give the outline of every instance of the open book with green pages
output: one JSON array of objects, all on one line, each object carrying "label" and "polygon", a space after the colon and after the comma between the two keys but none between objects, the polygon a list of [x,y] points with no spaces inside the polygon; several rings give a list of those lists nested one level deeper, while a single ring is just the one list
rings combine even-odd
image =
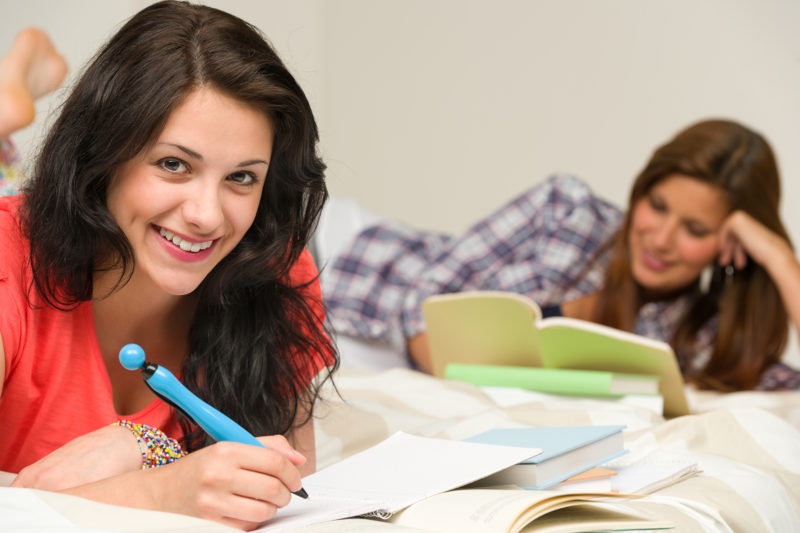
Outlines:
[{"label": "open book with green pages", "polygon": [[426,324],[433,374],[442,378],[449,363],[518,366],[602,371],[658,377],[659,391],[664,400],[663,414],[669,418],[690,413],[683,380],[673,349],[666,343],[587,321],[563,317],[542,318],[540,307],[531,299],[515,293],[491,291],[475,291],[432,296],[421,304]]},{"label": "open book with green pages", "polygon": [[[304,478],[303,484],[309,495],[308,500],[295,497],[258,531],[270,532],[291,531],[318,523],[359,516],[368,516],[390,521],[396,525],[426,531],[441,531],[493,533],[514,533],[551,512],[578,504],[611,504],[631,501],[639,496],[604,493],[572,493],[544,491],[527,491],[516,488],[494,489],[458,488],[540,453],[538,448],[503,446],[415,436],[399,432],[374,446],[346,458]],[[636,523],[636,529],[653,529],[671,527],[670,523],[638,516],[634,513],[624,513],[624,517],[614,517]],[[588,521],[583,529],[551,530],[544,531],[573,531],[598,530]],[[606,515],[606,525],[612,520]]]}]

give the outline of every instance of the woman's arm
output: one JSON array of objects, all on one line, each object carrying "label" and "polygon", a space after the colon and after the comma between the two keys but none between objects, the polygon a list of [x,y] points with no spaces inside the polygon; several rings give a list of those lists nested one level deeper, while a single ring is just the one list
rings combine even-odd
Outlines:
[{"label": "woman's arm", "polygon": [[142,468],[142,455],[136,440],[129,430],[123,427],[109,425],[76,438],[34,463],[23,468],[10,486],[24,488],[35,488],[45,490],[60,490],[92,482]]},{"label": "woman's arm", "polygon": [[790,318],[800,333],[800,265],[789,243],[783,238],[766,227],[744,212],[736,211],[730,215],[723,226],[719,262],[722,266],[731,264],[738,269],[744,268],[749,258],[757,262],[766,270],[777,287]]},{"label": "woman's arm", "polygon": [[301,477],[297,466],[306,460],[281,436],[258,438],[267,449],[234,442],[220,442],[192,453],[168,465],[144,470],[140,469],[60,491],[104,503],[184,514],[216,521],[242,529],[253,529],[262,522],[273,517],[277,509],[289,503],[292,491],[301,489]]}]

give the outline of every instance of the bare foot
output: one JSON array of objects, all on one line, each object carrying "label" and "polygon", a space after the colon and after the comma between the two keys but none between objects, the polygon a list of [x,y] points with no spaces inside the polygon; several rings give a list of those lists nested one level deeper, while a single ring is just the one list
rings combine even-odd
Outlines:
[{"label": "bare foot", "polygon": [[9,51],[0,60],[0,137],[5,137],[17,130],[30,124],[36,115],[34,103],[36,99],[56,89],[62,83],[67,71],[66,61],[56,49],[46,33],[40,29],[31,27],[23,30],[17,35]]}]

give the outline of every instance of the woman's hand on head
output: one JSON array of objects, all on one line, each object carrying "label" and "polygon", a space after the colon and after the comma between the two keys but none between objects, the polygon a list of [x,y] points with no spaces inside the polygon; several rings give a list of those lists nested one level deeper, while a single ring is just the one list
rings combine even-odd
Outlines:
[{"label": "woman's hand on head", "polygon": [[735,211],[728,216],[723,225],[721,232],[719,261],[720,265],[731,265],[740,270],[747,265],[749,257],[770,271],[770,263],[783,257],[794,258],[794,254],[788,242],[780,236],[743,211]]},{"label": "woman's hand on head", "polygon": [[107,426],[74,439],[38,461],[22,469],[11,484],[12,487],[31,488],[46,490],[59,490],[89,483],[133,470],[141,469],[142,457],[135,437],[126,428],[115,426]]},{"label": "woman's hand on head", "polygon": [[[293,492],[301,489],[301,477],[297,467],[305,462],[305,458],[291,447],[286,439],[281,436],[270,436],[257,439],[265,445],[266,449],[244,444],[229,442],[220,442],[194,452],[173,463],[153,469],[142,471],[142,478],[149,477],[148,486],[152,488],[151,501],[159,510],[191,515],[247,530],[252,529],[275,515],[277,509],[288,504]],[[143,507],[150,507],[146,501]]]}]

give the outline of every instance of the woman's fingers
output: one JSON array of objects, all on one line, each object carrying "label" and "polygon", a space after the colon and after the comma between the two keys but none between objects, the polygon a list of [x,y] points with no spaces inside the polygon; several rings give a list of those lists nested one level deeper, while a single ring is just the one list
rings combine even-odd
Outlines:
[{"label": "woman's fingers", "polygon": [[[273,517],[277,509],[288,504],[292,497],[291,492],[301,488],[300,472],[284,453],[287,451],[230,442],[220,442],[189,455],[173,465],[185,462],[183,466],[193,470],[189,475],[187,486],[191,502],[186,502],[204,517],[216,520],[232,520],[240,524],[258,524]],[[270,441],[280,447],[280,441]]]},{"label": "woman's fingers", "polygon": [[281,435],[271,435],[273,436],[258,437],[257,439],[266,447],[279,452],[287,458],[290,462],[296,466],[300,466],[306,463],[306,457],[301,453],[294,449],[287,439]]},{"label": "woman's fingers", "polygon": [[278,508],[283,507],[289,503],[292,496],[290,490],[276,478],[244,470],[240,470],[232,486],[232,505],[224,511],[224,515],[229,518],[243,521],[260,523],[270,519],[274,516]]}]

